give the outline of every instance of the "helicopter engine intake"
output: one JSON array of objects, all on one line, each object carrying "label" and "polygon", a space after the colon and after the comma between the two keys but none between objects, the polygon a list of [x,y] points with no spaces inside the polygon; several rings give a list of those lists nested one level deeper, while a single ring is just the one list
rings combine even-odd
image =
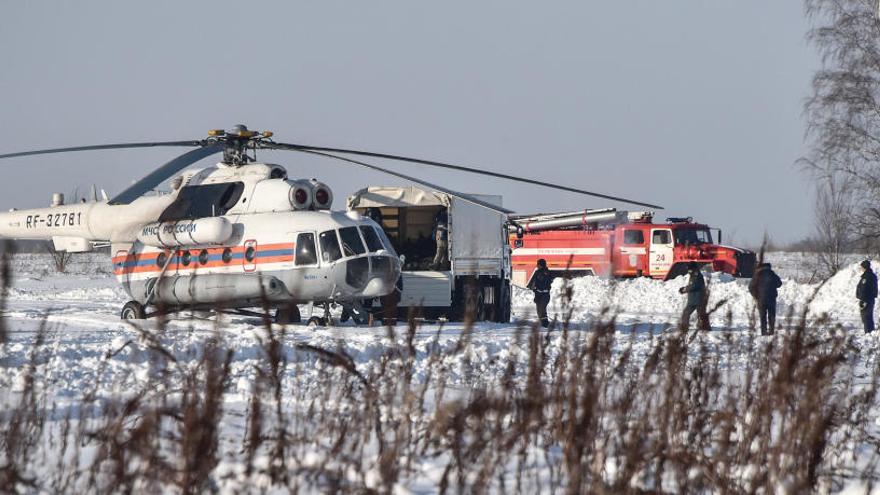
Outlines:
[{"label": "helicopter engine intake", "polygon": [[324,183],[313,178],[310,182],[313,189],[313,205],[315,210],[328,210],[332,207],[333,198],[332,189]]}]

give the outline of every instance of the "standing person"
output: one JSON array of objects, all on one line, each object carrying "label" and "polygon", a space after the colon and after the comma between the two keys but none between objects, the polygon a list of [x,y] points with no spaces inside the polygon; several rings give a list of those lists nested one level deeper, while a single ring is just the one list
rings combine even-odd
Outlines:
[{"label": "standing person", "polygon": [[777,290],[782,284],[780,277],[773,271],[770,263],[761,263],[755,272],[749,284],[749,291],[755,300],[760,317],[761,331],[761,335],[771,335],[775,334],[776,301],[778,294]]},{"label": "standing person", "polygon": [[550,299],[550,291],[553,278],[547,267],[545,258],[537,261],[537,267],[528,286],[534,293],[534,301],[536,305],[536,311],[542,327],[547,328],[549,325],[549,320],[547,316],[547,309]]},{"label": "standing person", "polygon": [[369,218],[375,222],[381,227],[383,226],[383,216],[380,209],[376,207],[370,207],[365,210],[364,215]]},{"label": "standing person", "polygon": [[448,218],[445,210],[441,210],[435,218],[433,233],[436,246],[436,250],[432,265],[434,270],[443,270],[448,263]]},{"label": "standing person", "polygon": [[689,327],[689,321],[694,311],[697,311],[698,317],[698,328],[705,330],[709,330],[708,321],[708,315],[706,309],[708,302],[708,295],[706,285],[698,263],[692,261],[688,263],[688,270],[689,280],[686,286],[679,289],[680,294],[687,294],[687,301],[681,317],[680,328],[687,330]]},{"label": "standing person", "polygon": [[878,294],[877,277],[872,269],[870,260],[863,260],[860,265],[863,271],[861,278],[857,286],[856,295],[859,301],[861,318],[864,326],[865,333],[870,333],[875,329],[873,313],[874,309],[875,300]]}]

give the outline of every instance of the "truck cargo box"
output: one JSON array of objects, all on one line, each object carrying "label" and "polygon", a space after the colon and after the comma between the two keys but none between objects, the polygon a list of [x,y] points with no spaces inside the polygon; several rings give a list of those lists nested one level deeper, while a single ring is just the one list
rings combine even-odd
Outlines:
[{"label": "truck cargo box", "polygon": [[[358,191],[348,198],[348,209],[371,217],[381,225],[394,245],[396,251],[404,257],[402,292],[398,306],[412,308],[431,308],[431,313],[447,316],[461,310],[467,297],[475,298],[476,303],[488,306],[483,315],[490,319],[509,318],[509,304],[510,250],[507,233],[507,217],[504,213],[479,206],[452,195],[411,186],[395,187],[374,186]],[[437,245],[434,236],[435,221],[441,212],[446,212],[448,231],[448,262],[438,266],[434,263]],[[502,198],[498,196],[468,194],[491,205],[502,206]]]}]

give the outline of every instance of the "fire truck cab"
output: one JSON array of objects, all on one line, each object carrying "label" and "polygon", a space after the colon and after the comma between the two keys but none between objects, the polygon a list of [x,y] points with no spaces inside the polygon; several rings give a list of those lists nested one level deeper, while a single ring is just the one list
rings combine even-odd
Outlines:
[{"label": "fire truck cab", "polygon": [[[555,276],[576,276],[593,275],[611,277],[648,277],[665,280],[684,274],[688,263],[692,261],[711,269],[741,277],[751,277],[754,268],[755,254],[750,251],[715,243],[709,226],[695,222],[690,218],[669,218],[666,223],[654,224],[651,212],[621,212],[609,209],[518,218],[512,220],[510,240],[512,251],[512,283],[522,287],[527,286],[534,272],[537,260],[543,258]],[[721,233],[718,229],[719,243]]]}]

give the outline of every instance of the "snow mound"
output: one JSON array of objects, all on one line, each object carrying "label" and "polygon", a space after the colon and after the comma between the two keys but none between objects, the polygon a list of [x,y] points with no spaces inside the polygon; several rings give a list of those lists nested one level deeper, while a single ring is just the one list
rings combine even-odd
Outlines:
[{"label": "snow mound", "polygon": [[[598,277],[580,277],[568,281],[571,292],[572,321],[589,322],[606,309],[625,321],[636,320],[648,323],[666,323],[676,319],[685,305],[685,296],[679,293],[679,289],[687,284],[687,275],[664,282],[648,278],[618,280]],[[808,284],[784,279],[777,302],[777,312],[780,317],[790,315],[799,317],[809,301],[809,316],[814,317],[826,314],[843,322],[859,321],[858,302],[855,298],[855,288],[861,275],[858,263],[853,263],[823,284]],[[738,279],[724,273],[713,273],[705,275],[710,291],[709,309],[719,307],[713,315],[713,324],[721,323],[730,315],[737,324],[746,323],[755,312],[755,303],[748,289],[749,279]],[[517,315],[523,317],[534,317],[534,307],[531,290],[515,289],[513,302]],[[561,278],[553,281],[551,306],[547,310],[560,316],[564,310],[562,298],[566,281]],[[874,263],[874,270],[880,269],[880,264]]]},{"label": "snow mound", "polygon": [[[826,313],[835,318],[846,317],[853,314],[857,319],[859,312],[858,301],[855,296],[856,287],[863,271],[857,262],[846,267],[830,278],[822,286],[816,285],[814,290],[818,289],[815,299],[809,308],[816,314]],[[872,268],[876,273],[880,268],[880,263],[872,261]]]}]

